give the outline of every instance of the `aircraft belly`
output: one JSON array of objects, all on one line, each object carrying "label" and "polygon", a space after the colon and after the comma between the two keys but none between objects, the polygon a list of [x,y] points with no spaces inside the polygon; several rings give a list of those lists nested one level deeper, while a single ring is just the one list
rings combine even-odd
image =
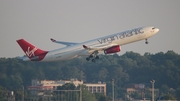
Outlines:
[{"label": "aircraft belly", "polygon": [[132,38],[126,38],[124,39],[118,40],[112,43],[115,43],[121,45],[119,46],[126,44],[130,42]]},{"label": "aircraft belly", "polygon": [[67,52],[60,54],[58,60],[65,60],[72,59],[78,57],[78,55],[80,51],[74,51],[72,52]]},{"label": "aircraft belly", "polygon": [[139,36],[134,36],[125,38],[120,40],[115,41],[114,43],[116,43],[120,45],[120,46],[130,43],[134,42],[145,39],[145,36],[143,36],[137,35]]},{"label": "aircraft belly", "polygon": [[93,50],[88,50],[90,51],[86,50],[83,50],[79,52],[79,56],[87,56],[91,54],[91,53],[95,51]]},{"label": "aircraft belly", "polygon": [[56,61],[57,59],[52,53],[48,53],[44,58],[44,59],[40,61]]}]

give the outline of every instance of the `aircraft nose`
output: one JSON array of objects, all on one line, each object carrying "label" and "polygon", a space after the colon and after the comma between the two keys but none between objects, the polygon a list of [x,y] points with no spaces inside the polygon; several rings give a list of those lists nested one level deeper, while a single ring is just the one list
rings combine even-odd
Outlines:
[{"label": "aircraft nose", "polygon": [[155,28],[153,29],[155,33],[159,32],[159,29],[157,28]]},{"label": "aircraft nose", "polygon": [[159,32],[159,28],[154,27],[151,29],[153,33],[154,31],[155,33]]},{"label": "aircraft nose", "polygon": [[156,32],[159,32],[159,30],[160,29],[156,28]]}]

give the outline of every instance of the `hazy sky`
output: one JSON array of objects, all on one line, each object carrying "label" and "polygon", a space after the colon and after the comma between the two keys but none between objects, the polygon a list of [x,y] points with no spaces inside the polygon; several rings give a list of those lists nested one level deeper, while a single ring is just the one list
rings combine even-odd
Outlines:
[{"label": "hazy sky", "polygon": [[112,34],[134,28],[144,26],[154,26],[160,29],[159,33],[149,39],[149,43],[150,44],[146,45],[144,40],[134,43],[122,46],[122,51],[118,54],[123,54],[127,51],[133,51],[142,54],[146,52],[155,53],[161,52],[166,52],[171,49],[180,55],[180,0],[0,0],[0,57],[13,57],[20,56],[24,55],[24,53],[16,42],[17,39],[23,38],[40,48],[46,50],[51,50],[63,47],[63,45],[52,43],[49,38],[54,38],[58,40],[64,41],[77,42],[81,42],[96,38],[103,36]]}]

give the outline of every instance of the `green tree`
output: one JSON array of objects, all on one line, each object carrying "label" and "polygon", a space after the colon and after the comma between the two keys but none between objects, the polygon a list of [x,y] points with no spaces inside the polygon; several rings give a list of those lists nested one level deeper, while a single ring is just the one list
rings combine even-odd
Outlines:
[{"label": "green tree", "polygon": [[141,93],[139,92],[135,92],[131,94],[131,97],[137,99],[142,99]]},{"label": "green tree", "polygon": [[[97,101],[96,97],[95,96],[95,95],[88,91],[86,86],[82,85],[81,84],[82,96],[82,101]],[[79,87],[80,87],[80,86],[79,85]]]},{"label": "green tree", "polygon": [[115,95],[117,99],[124,96],[126,86],[130,84],[139,83],[143,83],[150,87],[149,80],[156,79],[155,88],[160,88],[161,95],[168,94],[168,92],[174,96],[175,96],[174,89],[176,90],[176,98],[179,90],[180,78],[180,55],[172,51],[169,51],[165,53],[161,52],[154,54],[145,53],[143,56],[138,53],[132,52],[127,52],[122,55],[113,54],[115,55],[100,55],[100,59],[95,62],[97,63],[88,62],[83,58],[78,58],[71,60],[66,61],[48,62],[24,62],[15,58],[0,58],[0,85],[4,88],[11,90],[17,90],[21,89],[22,83],[27,89],[31,84],[31,79],[44,79],[55,80],[76,78],[80,80],[81,78],[84,82],[95,83],[101,81],[106,82],[107,87],[107,96],[111,96],[112,87],[111,82],[111,78],[115,79]]},{"label": "green tree", "polygon": [[163,96],[164,100],[176,100],[176,98],[171,94],[167,94]]},{"label": "green tree", "polygon": [[7,93],[6,89],[1,86],[0,87],[0,101],[7,101],[8,95],[8,91]]},{"label": "green tree", "polygon": [[162,85],[160,89],[160,91],[161,95],[169,93],[169,87],[166,85]]},{"label": "green tree", "polygon": [[96,96],[97,101],[109,101],[111,99],[109,98],[103,94],[101,93],[95,93],[95,98]]},{"label": "green tree", "polygon": [[59,86],[58,85],[57,90],[75,90],[76,88],[77,87],[73,84],[71,83],[67,83],[61,86]]},{"label": "green tree", "polygon": [[180,93],[180,85],[176,90],[176,95],[177,99],[180,99],[180,95],[179,97]]},{"label": "green tree", "polygon": [[108,72],[106,68],[101,68],[101,69],[98,74],[98,76],[99,80],[104,81],[106,81],[107,75],[108,77]]}]

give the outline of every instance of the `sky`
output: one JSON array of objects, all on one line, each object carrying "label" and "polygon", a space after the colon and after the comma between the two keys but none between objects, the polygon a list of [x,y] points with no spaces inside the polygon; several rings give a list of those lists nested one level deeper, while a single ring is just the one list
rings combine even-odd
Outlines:
[{"label": "sky", "polygon": [[63,41],[72,42],[82,42],[104,36],[124,31],[138,27],[147,26],[154,26],[160,29],[158,33],[152,37],[148,39],[149,43],[150,44],[146,45],[144,40],[126,45],[122,46],[122,50],[118,53],[121,55],[128,51],[136,52],[142,54],[142,55],[147,52],[154,54],[161,52],[165,53],[170,50],[172,50],[180,55],[180,39],[179,41],[180,35],[179,31],[180,27],[180,0],[0,0],[0,57],[4,57],[9,58],[19,56],[23,56],[24,53],[16,42],[16,40],[23,38],[31,43],[37,47],[46,50],[51,50],[63,47],[65,46],[58,44],[50,42],[50,38]]}]

